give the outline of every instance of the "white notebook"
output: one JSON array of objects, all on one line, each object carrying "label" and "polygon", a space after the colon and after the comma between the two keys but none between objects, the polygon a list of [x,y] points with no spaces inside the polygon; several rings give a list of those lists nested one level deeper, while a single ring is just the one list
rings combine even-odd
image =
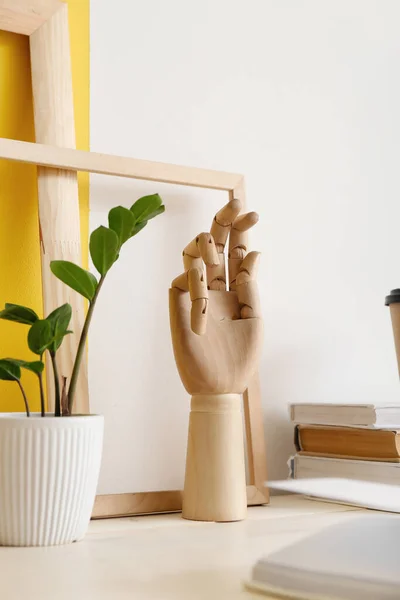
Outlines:
[{"label": "white notebook", "polygon": [[289,480],[268,482],[268,487],[272,488],[309,496],[313,498],[321,499],[344,504],[389,512],[400,513],[400,486],[391,485],[379,483],[336,478],[319,478],[315,479],[295,479]]},{"label": "white notebook", "polygon": [[301,600],[400,600],[400,554],[399,550],[400,528],[400,517],[393,515],[381,515],[369,514],[337,525],[331,526],[258,561],[253,569],[251,580],[245,584],[248,588],[276,596]]}]

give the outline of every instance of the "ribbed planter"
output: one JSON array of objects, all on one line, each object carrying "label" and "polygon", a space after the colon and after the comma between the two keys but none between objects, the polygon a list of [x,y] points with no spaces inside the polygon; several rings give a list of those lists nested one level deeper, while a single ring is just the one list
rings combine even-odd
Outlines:
[{"label": "ribbed planter", "polygon": [[50,415],[43,418],[35,414],[28,418],[22,414],[0,414],[0,546],[46,546],[70,543],[82,539],[87,530],[95,498],[101,460],[104,422],[103,416],[90,415],[56,418]]}]

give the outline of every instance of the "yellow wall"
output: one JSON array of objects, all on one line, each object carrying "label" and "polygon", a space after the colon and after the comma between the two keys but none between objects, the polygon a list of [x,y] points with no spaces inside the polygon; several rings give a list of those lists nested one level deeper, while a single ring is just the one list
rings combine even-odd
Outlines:
[{"label": "yellow wall", "polygon": [[[0,308],[6,301],[26,305],[42,314],[42,303],[37,204],[36,173],[35,167],[0,160]],[[0,31],[0,137],[4,137],[34,142],[33,108],[30,76],[29,45],[27,37]],[[89,0],[67,0],[69,11],[77,148],[89,149]],[[29,360],[32,356],[26,345],[27,327],[0,320],[0,357],[10,357]],[[85,264],[87,261],[88,211],[88,175],[79,174],[82,242]],[[0,381],[0,411],[23,411],[22,399],[16,385]],[[24,381],[32,410],[39,410],[39,401],[36,379],[33,374],[24,373]]]}]

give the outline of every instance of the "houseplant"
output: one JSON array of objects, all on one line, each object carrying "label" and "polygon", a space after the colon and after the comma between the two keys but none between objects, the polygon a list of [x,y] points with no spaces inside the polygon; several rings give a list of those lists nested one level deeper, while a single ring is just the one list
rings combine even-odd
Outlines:
[{"label": "houseplant", "polygon": [[[27,342],[36,359],[31,361],[9,358],[0,359],[0,379],[19,386],[26,414],[10,413],[0,414],[0,545],[19,546],[38,546],[62,544],[81,539],[86,532],[94,502],[101,460],[103,429],[103,417],[99,415],[73,415],[76,385],[96,302],[108,272],[118,259],[123,245],[142,230],[150,220],[163,212],[165,208],[159,195],[155,194],[138,199],[129,210],[121,206],[113,208],[108,214],[108,227],[101,226],[91,233],[89,248],[92,261],[99,274],[98,278],[88,271],[71,262],[58,260],[52,262],[50,266],[53,275],[88,300],[88,308],[69,381],[60,381],[57,366],[57,353],[65,336],[70,333],[71,305],[63,304],[42,320],[32,309],[15,304],[6,304],[0,315],[1,319],[15,322],[28,327]],[[31,414],[29,401],[21,380],[24,369],[36,373],[40,395],[41,413]],[[49,357],[54,378],[54,414],[46,414],[43,384],[44,356]]]}]

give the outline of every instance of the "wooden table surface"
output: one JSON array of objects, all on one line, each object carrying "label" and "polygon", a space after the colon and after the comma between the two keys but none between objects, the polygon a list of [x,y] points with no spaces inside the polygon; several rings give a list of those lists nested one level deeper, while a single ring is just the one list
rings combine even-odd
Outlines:
[{"label": "wooden table surface", "polygon": [[183,520],[179,514],[150,516],[92,521],[88,534],[83,541],[71,545],[48,548],[0,548],[0,597],[9,600],[221,600],[254,600],[262,597],[243,590],[243,582],[249,575],[252,566],[260,556],[266,555],[325,527],[354,518],[364,511],[344,506],[313,501],[297,496],[272,497],[270,506],[249,508],[247,521],[225,524],[191,522]]}]

